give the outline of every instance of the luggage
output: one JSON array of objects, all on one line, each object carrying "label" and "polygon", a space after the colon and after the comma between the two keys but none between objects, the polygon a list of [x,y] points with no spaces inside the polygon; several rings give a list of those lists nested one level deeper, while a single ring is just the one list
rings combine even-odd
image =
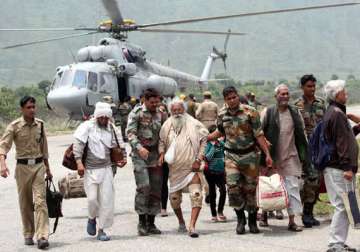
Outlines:
[{"label": "luggage", "polygon": [[258,207],[265,211],[269,211],[280,210],[284,209],[288,207],[288,196],[283,179],[279,174],[275,174],[269,177],[265,176],[259,176],[257,188],[257,203]]},{"label": "luggage", "polygon": [[[58,218],[63,217],[62,210],[62,204],[63,196],[60,192],[56,191],[55,185],[51,179],[46,179],[46,201],[48,210],[48,214],[49,218],[54,218],[56,219],[54,225],[52,234],[55,233],[58,223]],[[54,190],[51,190],[51,186],[52,188]]]},{"label": "luggage", "polygon": [[[62,165],[67,168],[71,170],[77,170],[77,166],[75,158],[73,151],[73,144],[71,144],[66,150],[64,154],[63,159]],[[88,145],[86,142],[86,145],[84,149],[83,155],[82,159],[84,165],[87,154]]]},{"label": "luggage", "polygon": [[349,221],[351,225],[354,229],[360,229],[360,213],[359,202],[360,204],[359,192],[355,189],[354,182],[351,183],[350,187],[347,182],[345,182],[346,188],[346,192],[344,192],[342,196],[347,214]]},{"label": "luggage", "polygon": [[111,148],[110,153],[111,162],[114,164],[116,164],[122,161],[123,161],[124,157],[124,152],[122,148],[120,146],[115,129],[116,125],[115,127],[112,123],[111,125],[112,129],[113,129],[113,133],[116,141],[117,146],[113,148]]},{"label": "luggage", "polygon": [[69,173],[63,178],[58,182],[59,188],[59,189],[61,193],[65,199],[86,197],[86,194],[84,188],[84,178],[82,178],[76,173],[78,172],[71,172],[73,173]]}]

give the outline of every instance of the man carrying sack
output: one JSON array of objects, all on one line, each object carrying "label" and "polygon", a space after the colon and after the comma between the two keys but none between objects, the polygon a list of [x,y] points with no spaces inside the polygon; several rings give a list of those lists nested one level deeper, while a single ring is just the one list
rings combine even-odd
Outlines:
[{"label": "man carrying sack", "polygon": [[49,245],[48,239],[49,233],[49,228],[48,209],[46,203],[46,195],[45,176],[50,179],[52,175],[49,168],[47,140],[44,128],[44,122],[39,119],[35,118],[36,106],[36,101],[34,97],[24,96],[20,101],[22,116],[9,124],[0,140],[0,160],[1,176],[5,178],[9,176],[10,173],[5,161],[7,153],[10,151],[13,141],[16,147],[16,155],[17,163],[15,171],[15,177],[17,185],[19,199],[19,203],[23,226],[23,233],[25,241],[25,245],[34,245],[33,237],[35,233],[37,241],[37,245],[39,249],[46,249]]},{"label": "man carrying sack", "polygon": [[[90,236],[95,236],[97,232],[97,239],[101,241],[107,241],[111,239],[103,230],[112,226],[114,215],[114,190],[111,153],[113,148],[118,148],[123,146],[121,132],[116,129],[110,121],[112,117],[112,111],[110,105],[102,102],[97,102],[93,118],[81,124],[74,133],[74,142],[73,149],[79,175],[84,177],[84,186],[88,201],[88,217],[87,231]],[[122,161],[115,162],[117,166],[122,167],[126,164],[126,156],[124,156]],[[82,162],[82,158],[85,149],[86,155],[85,163]],[[96,217],[98,217],[98,233],[96,229],[97,224]]]}]

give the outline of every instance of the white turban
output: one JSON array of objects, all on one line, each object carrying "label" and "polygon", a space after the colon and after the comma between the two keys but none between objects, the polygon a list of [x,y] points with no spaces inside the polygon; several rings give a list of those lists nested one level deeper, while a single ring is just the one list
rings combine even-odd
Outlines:
[{"label": "white turban", "polygon": [[110,104],[102,102],[97,102],[95,107],[94,116],[95,118],[104,117],[111,118],[112,116],[112,110]]}]

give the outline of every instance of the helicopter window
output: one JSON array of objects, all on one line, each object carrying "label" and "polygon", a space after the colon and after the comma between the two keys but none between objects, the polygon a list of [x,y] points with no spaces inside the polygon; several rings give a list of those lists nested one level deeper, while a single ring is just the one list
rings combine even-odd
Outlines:
[{"label": "helicopter window", "polygon": [[98,79],[97,73],[91,72],[89,72],[88,79],[88,88],[93,91],[96,92],[97,90],[97,77]]},{"label": "helicopter window", "polygon": [[100,73],[100,90],[98,90],[102,93],[112,93],[115,91],[114,88],[115,85],[117,80],[116,79],[114,75],[110,73]]},{"label": "helicopter window", "polygon": [[61,80],[61,84],[59,85],[64,86],[66,86],[71,85],[72,81],[72,76],[73,78],[72,72],[68,70],[65,70],[62,74]]},{"label": "helicopter window", "polygon": [[75,74],[73,82],[73,86],[80,88],[84,88],[86,87],[87,73],[86,71],[81,70],[77,70]]}]

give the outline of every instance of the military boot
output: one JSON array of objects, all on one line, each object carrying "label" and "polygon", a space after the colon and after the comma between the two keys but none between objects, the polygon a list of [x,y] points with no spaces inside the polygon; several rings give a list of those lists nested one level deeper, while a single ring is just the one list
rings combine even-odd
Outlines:
[{"label": "military boot", "polygon": [[312,226],[320,226],[320,220],[319,222],[316,218],[315,220],[313,212],[314,206],[316,204],[311,204],[310,210],[311,212],[311,216]]},{"label": "military boot", "polygon": [[161,234],[161,232],[156,226],[154,222],[155,222],[155,215],[147,215],[147,223],[148,233],[151,234]]},{"label": "military boot", "polygon": [[139,215],[139,222],[137,227],[138,231],[138,235],[141,236],[145,236],[149,235],[148,232],[147,226],[146,215],[142,214],[144,215]]},{"label": "military boot", "polygon": [[239,210],[235,209],[235,210],[237,217],[237,222],[236,233],[239,235],[245,234],[245,230],[246,220],[245,213],[243,209]]},{"label": "military boot", "polygon": [[312,218],[312,210],[311,205],[313,204],[308,203],[304,203],[303,212],[302,221],[304,225],[305,228],[312,228],[313,224]]},{"label": "military boot", "polygon": [[249,211],[248,214],[248,221],[249,229],[250,233],[256,234],[261,232],[260,231],[257,226],[257,212],[256,210],[254,211]]}]

